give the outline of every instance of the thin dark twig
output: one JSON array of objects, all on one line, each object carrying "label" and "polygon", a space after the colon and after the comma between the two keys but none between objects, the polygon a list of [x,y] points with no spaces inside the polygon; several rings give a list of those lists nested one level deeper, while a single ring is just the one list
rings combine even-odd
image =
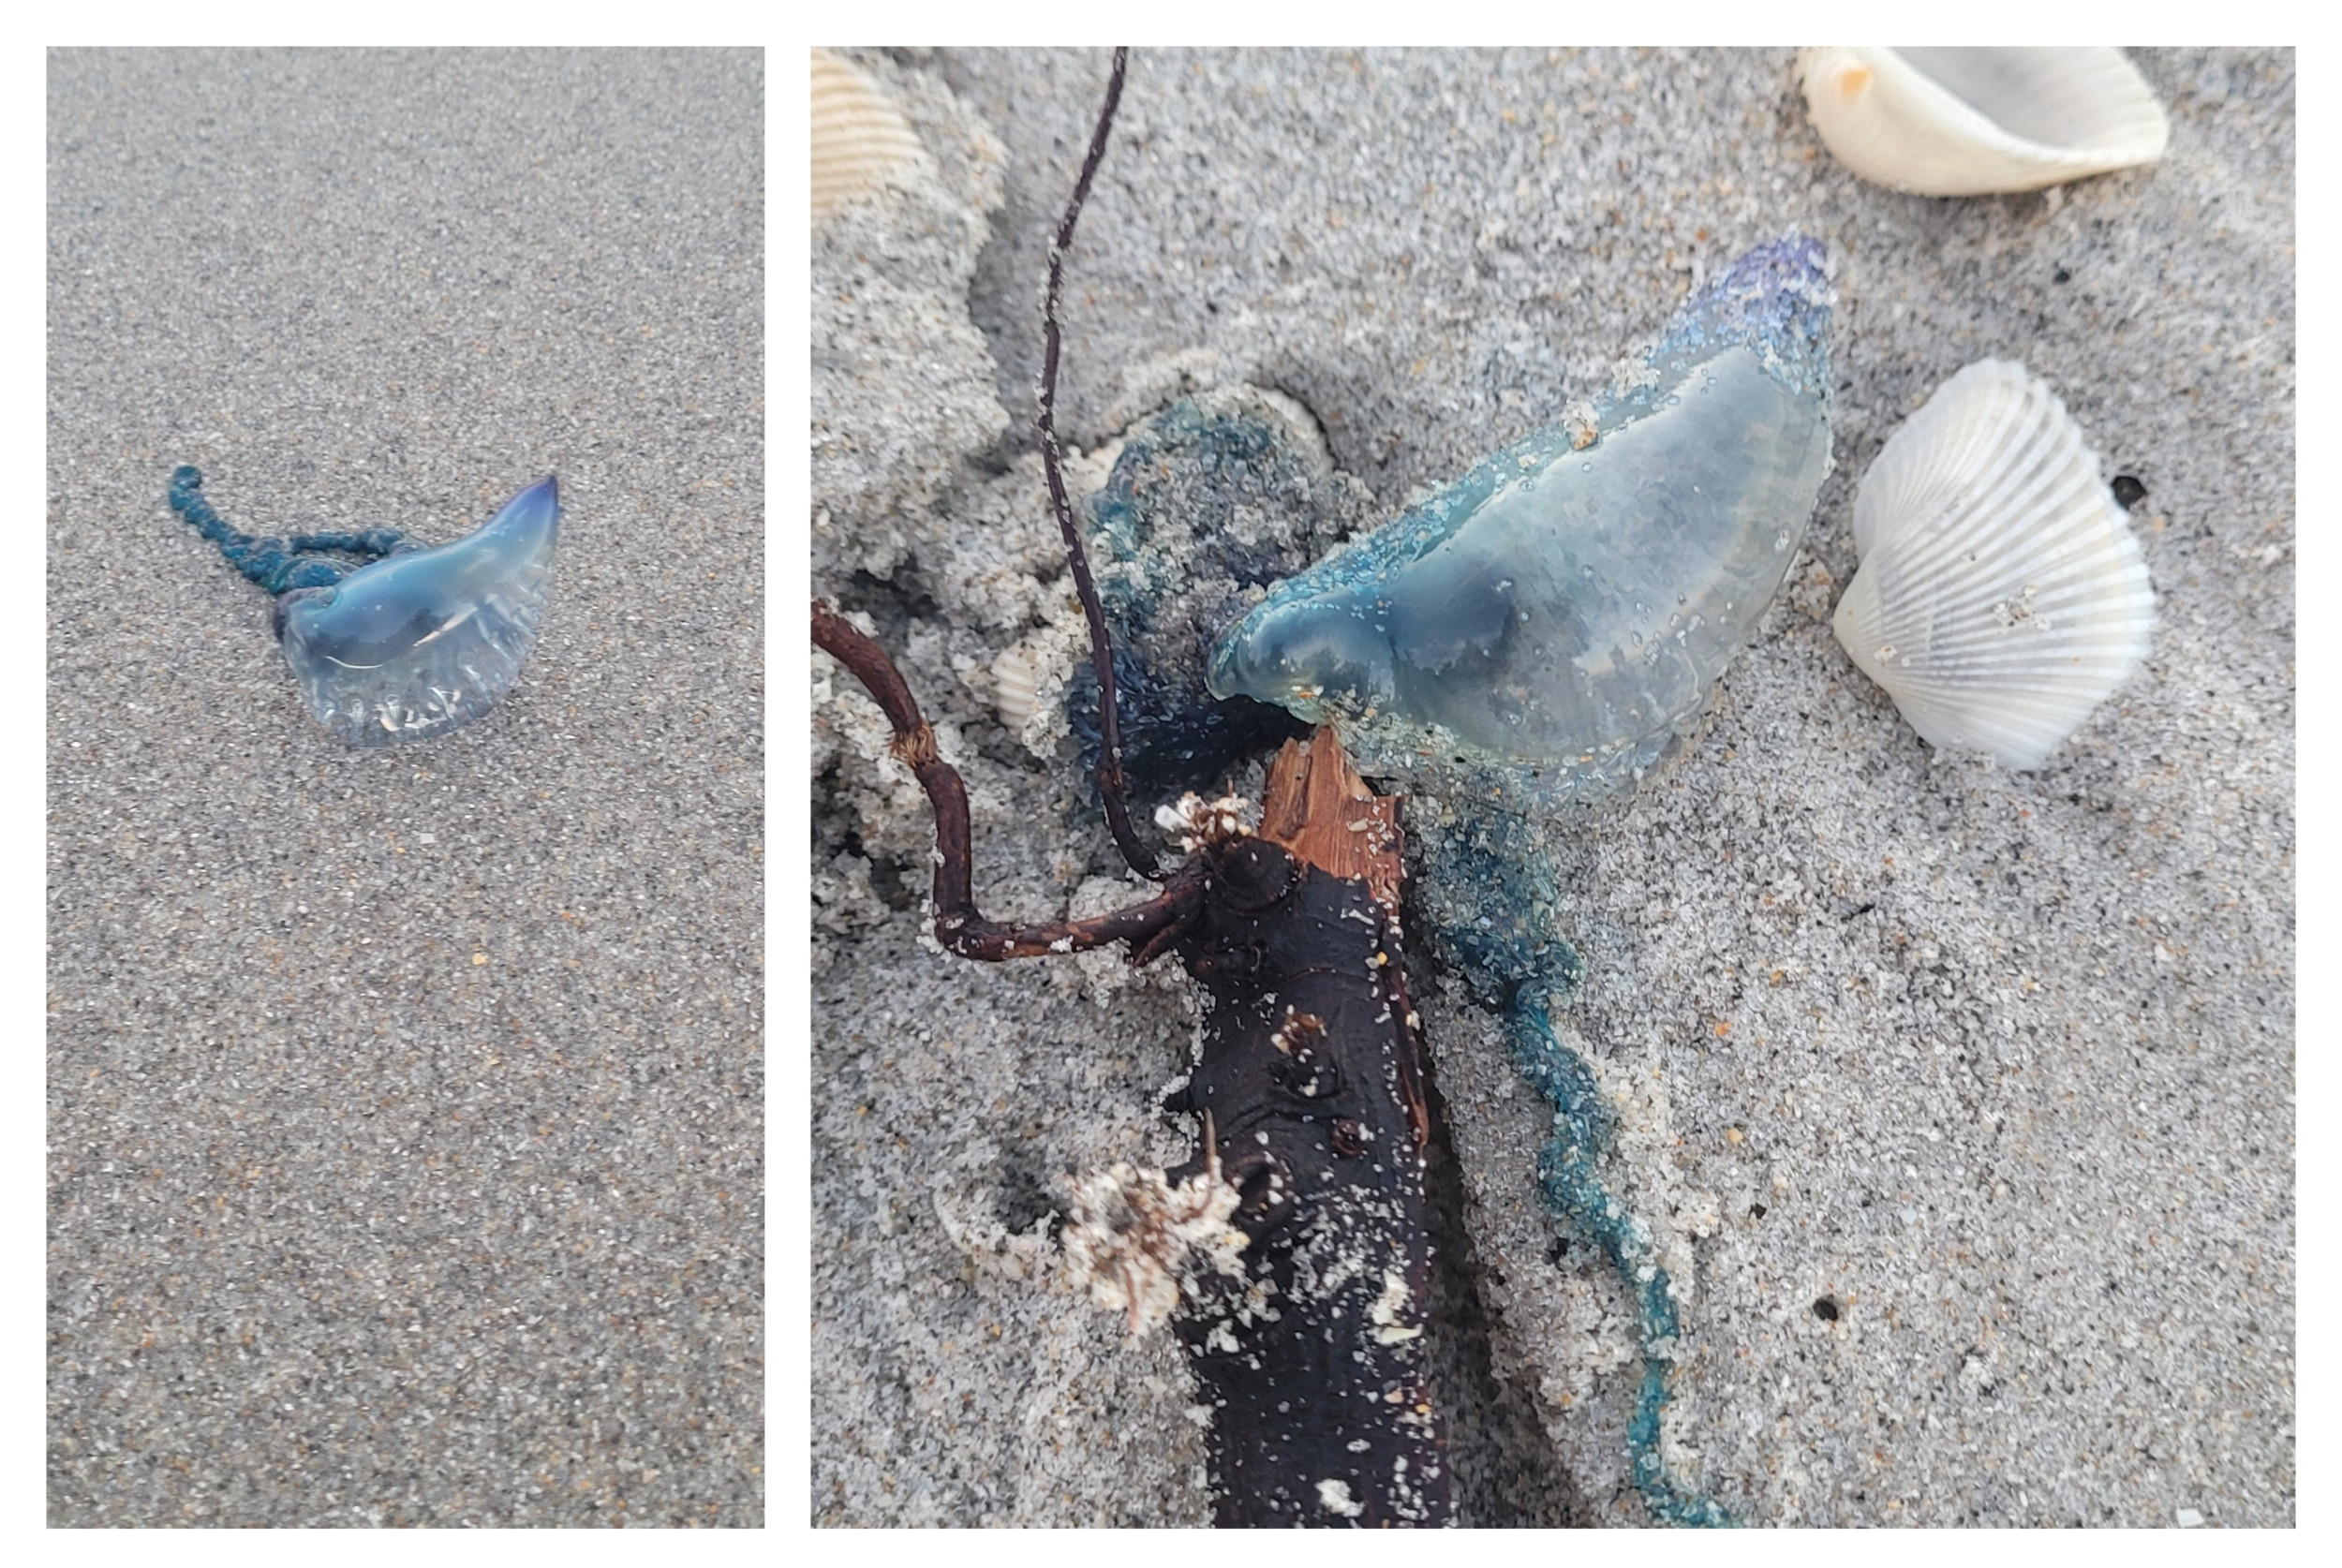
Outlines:
[{"label": "thin dark twig", "polygon": [[1101,163],[1124,84],[1128,48],[1115,49],[1106,94],[1080,174],[1051,248],[1044,310],[1045,351],[1037,425],[1051,500],[1062,532],[1077,590],[1089,626],[1099,688],[1100,748],[1098,783],[1110,831],[1127,865],[1142,875],[1160,881],[1163,875],[1155,856],[1134,836],[1126,802],[1110,636],[1063,479],[1054,414],[1061,334],[1059,317],[1064,259],[1071,246],[1076,223]]},{"label": "thin dark twig", "polygon": [[1072,922],[1014,926],[987,921],[972,898],[970,812],[965,786],[956,769],[941,759],[933,734],[899,671],[880,645],[816,599],[811,605],[813,641],[854,675],[882,709],[894,732],[890,748],[915,775],[933,808],[938,844],[933,889],[935,936],[947,950],[963,957],[992,961],[1085,951],[1121,941],[1132,943],[1137,963],[1166,949],[1201,909],[1203,890],[1200,858],[1173,878],[1154,899],[1105,915]]}]

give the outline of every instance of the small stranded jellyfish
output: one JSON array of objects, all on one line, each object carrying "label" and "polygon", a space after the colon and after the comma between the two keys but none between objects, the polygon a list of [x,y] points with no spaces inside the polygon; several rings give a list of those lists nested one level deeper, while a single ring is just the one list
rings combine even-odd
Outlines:
[{"label": "small stranded jellyfish", "polygon": [[556,481],[550,476],[518,493],[478,530],[447,545],[423,549],[393,529],[256,539],[220,521],[202,496],[200,472],[186,466],[173,473],[170,502],[246,577],[276,596],[273,623],[286,658],[315,717],[338,737],[354,747],[374,747],[442,735],[482,716],[510,690],[539,635],[560,521]]},{"label": "small stranded jellyfish", "polygon": [[1419,506],[1274,589],[1216,645],[1207,675],[1215,696],[1248,696],[1337,727],[1367,772],[1456,788],[1485,781],[1510,806],[1590,798],[1638,780],[1694,727],[1727,663],[1770,604],[1801,540],[1831,462],[1828,333],[1831,297],[1820,242],[1793,236],[1752,250],[1675,316],[1629,386],[1499,452]]}]

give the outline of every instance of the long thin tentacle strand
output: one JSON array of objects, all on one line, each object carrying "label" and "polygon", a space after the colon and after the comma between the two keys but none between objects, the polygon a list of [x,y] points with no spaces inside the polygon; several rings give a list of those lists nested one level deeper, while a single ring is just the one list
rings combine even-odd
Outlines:
[{"label": "long thin tentacle strand", "polygon": [[1617,1118],[1589,1061],[1555,1030],[1549,1008],[1574,989],[1585,970],[1577,954],[1552,933],[1560,880],[1542,827],[1527,819],[1495,809],[1481,812],[1469,825],[1422,836],[1428,875],[1416,880],[1436,945],[1477,998],[1499,1013],[1516,1067],[1551,1108],[1550,1135],[1536,1158],[1537,1189],[1545,1206],[1575,1238],[1594,1247],[1636,1300],[1642,1375],[1627,1435],[1633,1481],[1653,1518],[1670,1525],[1716,1526],[1733,1522],[1726,1511],[1667,1464],[1662,1431],[1681,1327],[1668,1270],[1657,1262],[1647,1232],[1604,1178],[1604,1161],[1617,1143]]},{"label": "long thin tentacle strand", "polygon": [[1644,1371],[1627,1434],[1634,1483],[1653,1516],[1672,1526],[1727,1527],[1733,1522],[1725,1509],[1667,1468],[1661,1440],[1661,1420],[1670,1398],[1669,1376],[1680,1326],[1668,1273],[1655,1260],[1628,1210],[1605,1186],[1598,1162],[1615,1135],[1615,1119],[1587,1063],[1559,1040],[1536,986],[1524,985],[1505,1013],[1505,1026],[1518,1068],[1554,1109],[1552,1135],[1538,1154],[1538,1190],[1551,1210],[1582,1236],[1594,1244],[1636,1297]]}]

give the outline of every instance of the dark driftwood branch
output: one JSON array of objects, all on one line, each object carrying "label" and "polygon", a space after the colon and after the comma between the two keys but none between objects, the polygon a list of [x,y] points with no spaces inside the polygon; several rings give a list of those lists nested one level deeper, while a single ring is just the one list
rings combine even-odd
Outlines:
[{"label": "dark driftwood branch", "polygon": [[[816,599],[813,639],[860,681],[888,717],[894,754],[913,771],[934,809],[934,935],[950,953],[987,961],[1082,951],[1123,940],[1140,964],[1177,945],[1190,972],[1212,993],[1200,1060],[1169,1106],[1201,1114],[1206,1146],[1177,1176],[1226,1174],[1241,1194],[1233,1221],[1248,1237],[1240,1280],[1215,1275],[1177,1321],[1213,1416],[1208,1436],[1217,1522],[1223,1526],[1445,1524],[1455,1519],[1442,1426],[1425,1393],[1423,1329],[1429,1251],[1423,1196],[1424,1107],[1416,1020],[1399,961],[1400,839],[1396,801],[1371,794],[1328,730],[1282,750],[1270,768],[1260,832],[1208,831],[1154,899],[1099,918],[1026,927],[987,922],[973,903],[968,797],[897,667],[873,641]],[[1111,640],[1065,485],[1055,422],[1062,268],[1119,107],[1129,52],[1119,48],[1089,148],[1050,252],[1037,425],[1051,499],[1089,626],[1100,696],[1099,790],[1118,849],[1134,870],[1164,881],[1155,856],[1136,840],[1127,811]]]},{"label": "dark driftwood branch", "polygon": [[1248,1235],[1242,1280],[1204,1280],[1202,1298],[1175,1322],[1213,1416],[1207,1437],[1221,1527],[1442,1525],[1455,1522],[1442,1427],[1426,1393],[1424,1325],[1429,1258],[1423,1176],[1428,1127],[1416,1019],[1401,970],[1398,911],[1402,869],[1397,800],[1374,795],[1350,766],[1332,731],[1320,729],[1307,746],[1289,742],[1269,767],[1258,833],[1218,845],[1204,910],[1180,949],[1191,971],[1211,993],[1196,1067],[1171,1107],[1203,1114],[1216,1145],[1167,1176],[1183,1180],[1217,1163],[1242,1195],[1233,1222]]},{"label": "dark driftwood branch", "polygon": [[1136,837],[1129,817],[1122,767],[1117,696],[1110,637],[1061,472],[1061,455],[1054,419],[1060,341],[1059,315],[1064,259],[1072,244],[1076,223],[1103,157],[1124,83],[1129,50],[1119,47],[1114,52],[1107,91],[1082,169],[1052,245],[1044,304],[1045,352],[1036,423],[1051,500],[1068,552],[1070,565],[1090,632],[1094,667],[1099,686],[1101,745],[1097,778],[1111,834],[1126,863],[1142,876],[1161,880],[1157,859]]},{"label": "dark driftwood branch", "polygon": [[813,642],[845,666],[880,706],[895,733],[889,748],[915,776],[928,798],[935,817],[937,857],[933,887],[935,936],[947,950],[964,957],[991,961],[1090,950],[1119,941],[1132,942],[1140,963],[1162,952],[1193,919],[1201,900],[1200,870],[1172,879],[1159,896],[1123,910],[1078,921],[1025,925],[1003,925],[985,919],[973,901],[970,818],[966,788],[956,769],[940,758],[932,731],[895,663],[876,643],[817,599],[811,603]]}]

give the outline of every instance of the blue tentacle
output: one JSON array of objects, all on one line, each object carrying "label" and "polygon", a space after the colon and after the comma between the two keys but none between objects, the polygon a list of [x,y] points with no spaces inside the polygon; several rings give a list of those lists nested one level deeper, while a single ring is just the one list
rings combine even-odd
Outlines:
[{"label": "blue tentacle", "polygon": [[1656,1264],[1643,1232],[1601,1177],[1600,1161],[1616,1140],[1616,1117],[1587,1061],[1565,1044],[1551,1026],[1549,1006],[1573,990],[1584,974],[1583,962],[1568,943],[1554,936],[1559,880],[1539,824],[1497,809],[1418,834],[1429,873],[1416,882],[1441,954],[1482,1002],[1498,1011],[1516,1068],[1553,1109],[1552,1134],[1538,1153],[1537,1186],[1543,1204],[1572,1234],[1597,1248],[1637,1300],[1642,1380],[1627,1437],[1634,1483],[1653,1519],[1675,1526],[1719,1527],[1735,1523],[1726,1509],[1667,1469],[1659,1442],[1679,1325],[1668,1271]]},{"label": "blue tentacle", "polygon": [[297,534],[290,536],[287,542],[292,551],[302,554],[330,552],[352,555],[371,560],[421,548],[420,544],[397,529],[378,528],[356,531]]},{"label": "blue tentacle", "polygon": [[[295,589],[334,585],[363,562],[418,547],[397,529],[384,529],[293,535],[290,539],[258,537],[243,532],[220,518],[201,494],[202,476],[196,466],[182,465],[172,472],[169,492],[169,505],[218,548],[230,566],[274,596]],[[322,558],[320,551],[361,557],[350,563]]]},{"label": "blue tentacle", "polygon": [[1668,1271],[1653,1260],[1649,1246],[1624,1206],[1606,1189],[1597,1163],[1614,1134],[1616,1121],[1587,1063],[1559,1039],[1544,1008],[1524,986],[1505,1013],[1505,1031],[1519,1070],[1554,1108],[1554,1133],[1539,1152],[1537,1170],[1540,1196],[1556,1215],[1602,1251],[1637,1300],[1644,1375],[1627,1434],[1634,1483],[1653,1516],[1669,1525],[1713,1528],[1734,1523],[1723,1507],[1667,1471],[1660,1446],[1660,1421],[1670,1395],[1668,1378],[1679,1324]]}]

